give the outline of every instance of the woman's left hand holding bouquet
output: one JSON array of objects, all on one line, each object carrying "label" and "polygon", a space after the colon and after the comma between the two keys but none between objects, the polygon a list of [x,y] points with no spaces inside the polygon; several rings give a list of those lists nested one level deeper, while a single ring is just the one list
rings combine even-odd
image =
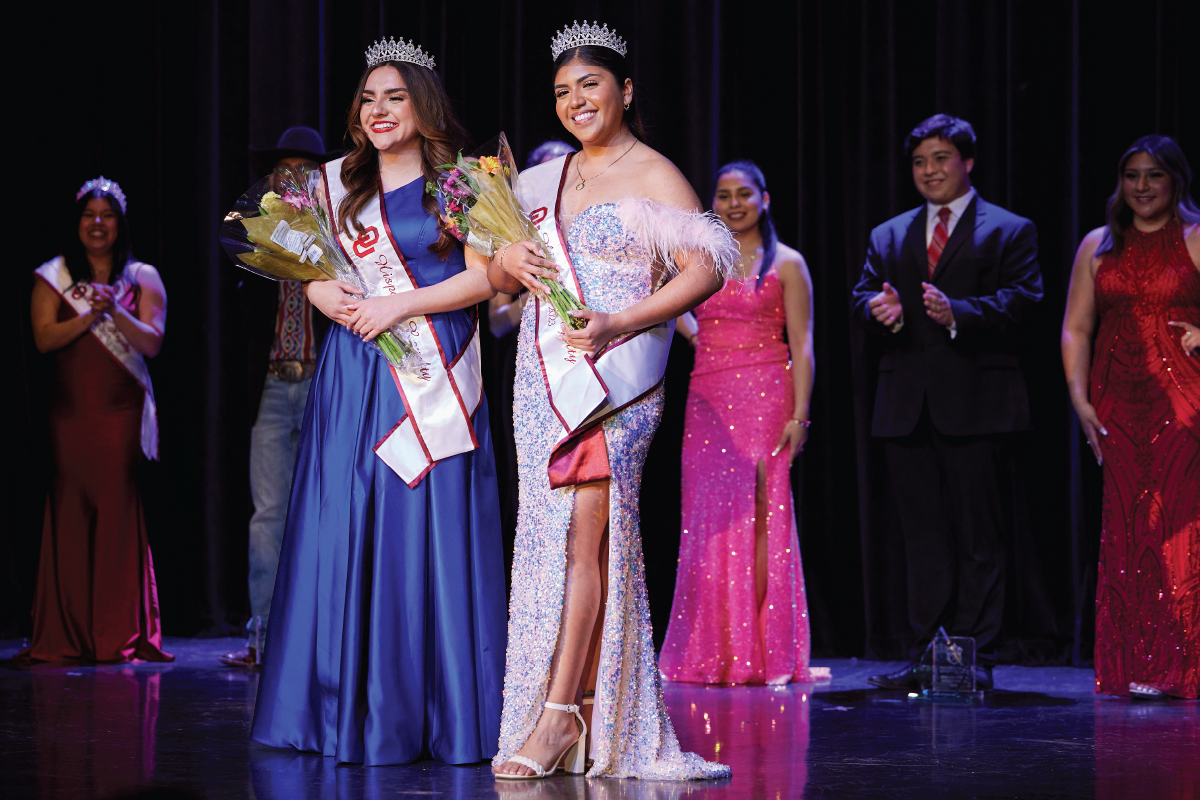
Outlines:
[{"label": "woman's left hand holding bouquet", "polygon": [[348,328],[365,341],[372,341],[380,334],[386,331],[402,319],[415,315],[407,296],[414,293],[408,292],[394,295],[378,296],[352,302],[346,307],[350,315]]},{"label": "woman's left hand holding bouquet", "polygon": [[574,318],[587,320],[587,326],[577,330],[564,325],[562,338],[570,346],[594,356],[603,349],[616,337],[627,331],[621,324],[619,314],[610,314],[590,308],[585,308],[570,312]]},{"label": "woman's left hand holding bouquet", "polygon": [[350,329],[351,314],[350,307],[358,301],[358,289],[347,282],[335,280],[319,280],[306,283],[306,294],[310,302],[329,319]]},{"label": "woman's left hand holding bouquet", "polygon": [[416,316],[442,313],[467,307],[489,299],[496,294],[487,277],[488,262],[485,257],[468,248],[464,254],[467,269],[437,284],[395,294],[377,296],[351,302],[347,308],[350,314],[350,328],[366,341],[371,341],[402,320]]},{"label": "woman's left hand holding bouquet", "polygon": [[502,247],[489,262],[488,274],[494,288],[510,294],[517,294],[522,287],[537,295],[546,295],[549,291],[539,278],[558,280],[558,270],[554,262],[542,257],[540,247],[532,241],[524,241]]}]

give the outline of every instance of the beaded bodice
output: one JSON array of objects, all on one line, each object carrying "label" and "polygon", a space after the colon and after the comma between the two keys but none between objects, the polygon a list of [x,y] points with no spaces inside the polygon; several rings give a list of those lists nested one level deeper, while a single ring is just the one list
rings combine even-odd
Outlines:
[{"label": "beaded bodice", "polygon": [[652,265],[648,254],[635,235],[624,227],[619,216],[617,203],[591,205],[569,220],[562,220],[567,226],[567,248],[570,259],[583,290],[585,301],[589,307],[608,313],[623,310],[651,294]]},{"label": "beaded bodice", "polygon": [[786,318],[782,285],[777,271],[772,269],[757,286],[754,278],[727,281],[724,287],[698,307],[695,312],[699,325],[693,376],[746,365],[788,361],[789,355],[785,334]]},{"label": "beaded bodice", "polygon": [[1186,247],[1179,220],[1173,220],[1159,230],[1147,233],[1129,229],[1122,250],[1105,256],[1096,274],[1094,292],[1100,323],[1094,350],[1091,397],[1103,419],[1114,404],[1130,398],[1145,407],[1165,397],[1179,421],[1200,433],[1200,366],[1194,358],[1187,358],[1180,345],[1180,333],[1168,321],[1185,321],[1200,325],[1200,275]]}]

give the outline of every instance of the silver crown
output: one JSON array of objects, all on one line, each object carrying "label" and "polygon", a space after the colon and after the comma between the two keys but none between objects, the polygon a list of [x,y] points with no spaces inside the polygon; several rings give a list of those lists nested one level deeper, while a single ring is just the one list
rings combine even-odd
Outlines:
[{"label": "silver crown", "polygon": [[368,68],[374,67],[378,64],[393,61],[409,62],[426,68],[432,71],[436,68],[433,55],[423,52],[421,46],[415,46],[411,39],[406,43],[403,38],[397,41],[390,37],[386,40],[380,40],[372,45],[365,53]]},{"label": "silver crown", "polygon": [[608,29],[605,23],[602,28],[599,24],[589,25],[587,19],[581,27],[576,19],[572,28],[565,28],[552,39],[552,56],[555,60],[566,50],[588,45],[605,47],[614,50],[624,57],[627,51],[627,45],[624,39]]},{"label": "silver crown", "polygon": [[125,195],[117,183],[108,179],[102,175],[94,179],[85,182],[76,194],[75,199],[78,200],[85,195],[97,190],[112,195],[117,201],[123,214],[126,212],[127,200]]}]

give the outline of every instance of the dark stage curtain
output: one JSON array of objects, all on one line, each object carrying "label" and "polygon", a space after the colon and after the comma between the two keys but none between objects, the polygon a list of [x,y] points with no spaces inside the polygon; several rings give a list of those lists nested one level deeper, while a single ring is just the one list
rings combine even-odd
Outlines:
[{"label": "dark stage curtain", "polygon": [[[868,437],[877,346],[850,321],[848,303],[871,227],[919,203],[901,147],[903,136],[918,120],[941,110],[971,119],[980,137],[974,181],[983,197],[1036,221],[1047,298],[1022,335],[1036,430],[1020,440],[1003,656],[1028,661],[1090,661],[1099,492],[1099,472],[1084,456],[1063,386],[1057,335],[1074,248],[1084,232],[1100,224],[1118,156],[1135,137],[1153,132],[1173,135],[1200,166],[1194,99],[1187,104],[1185,30],[1196,30],[1196,5],[1174,0],[1129,4],[1117,14],[1108,5],[1022,0],[760,4],[720,2],[405,2],[302,0],[211,1],[191,4],[127,3],[114,8],[14,17],[13,31],[52,31],[53,50],[28,53],[29,71],[11,70],[10,123],[22,148],[9,157],[10,267],[17,286],[11,318],[10,452],[23,459],[10,482],[3,582],[4,635],[27,632],[46,480],[44,359],[33,350],[27,318],[32,269],[56,253],[76,187],[101,172],[123,184],[138,256],[160,267],[170,294],[169,330],[163,353],[151,362],[162,424],[162,463],[146,465],[143,486],[166,631],[174,636],[228,630],[245,620],[248,427],[245,350],[238,312],[237,283],[257,279],[232,267],[216,245],[216,223],[248,184],[247,146],[270,146],[288,125],[320,128],[330,149],[341,146],[345,115],[367,46],[382,34],[412,37],[437,56],[438,68],[477,142],[505,130],[518,153],[564,133],[553,112],[548,44],[555,30],[574,19],[603,19],[629,40],[637,89],[650,119],[651,144],[677,163],[707,203],[714,166],[737,157],[758,160],[768,176],[780,237],[806,254],[815,284],[817,373],[811,441],[794,474],[816,654],[897,658],[908,648],[902,547],[880,445]],[[655,630],[662,636],[672,596],[679,535],[679,453],[691,352],[679,345],[668,366],[667,411],[647,463],[641,510]],[[483,367],[490,377],[501,372],[489,348]]]}]

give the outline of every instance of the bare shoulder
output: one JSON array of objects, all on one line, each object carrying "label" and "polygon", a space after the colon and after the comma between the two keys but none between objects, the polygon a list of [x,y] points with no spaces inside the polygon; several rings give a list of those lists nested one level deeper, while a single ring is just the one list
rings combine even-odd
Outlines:
[{"label": "bare shoulder", "polygon": [[786,283],[791,279],[798,278],[806,282],[811,281],[808,265],[802,254],[796,249],[782,243],[777,243],[774,261],[774,267],[779,274],[782,281]]},{"label": "bare shoulder", "polygon": [[58,299],[59,295],[57,291],[44,279],[39,274],[33,283],[32,295],[35,301],[53,301]]},{"label": "bare shoulder", "polygon": [[635,162],[638,172],[638,194],[655,201],[691,210],[702,211],[703,207],[693,188],[681,171],[667,158],[648,146],[643,145]]},{"label": "bare shoulder", "polygon": [[126,269],[134,283],[165,296],[165,286],[158,270],[152,265],[142,262],[134,262],[129,263]]},{"label": "bare shoulder", "polygon": [[1101,226],[1088,232],[1083,238],[1081,246],[1088,246],[1092,252],[1095,250],[1103,240],[1108,230],[1107,226]]},{"label": "bare shoulder", "polygon": [[1095,271],[1103,257],[1095,258],[1096,251],[1108,235],[1108,226],[1101,226],[1087,233],[1082,240],[1076,254],[1076,263],[1089,268],[1089,272],[1094,275]]},{"label": "bare shoulder", "polygon": [[1200,223],[1190,223],[1183,226],[1183,234],[1186,246],[1195,266],[1200,270]]},{"label": "bare shoulder", "polygon": [[779,242],[776,246],[775,262],[781,270],[786,266],[792,269],[807,273],[808,267],[806,260],[800,252],[794,248]]}]

